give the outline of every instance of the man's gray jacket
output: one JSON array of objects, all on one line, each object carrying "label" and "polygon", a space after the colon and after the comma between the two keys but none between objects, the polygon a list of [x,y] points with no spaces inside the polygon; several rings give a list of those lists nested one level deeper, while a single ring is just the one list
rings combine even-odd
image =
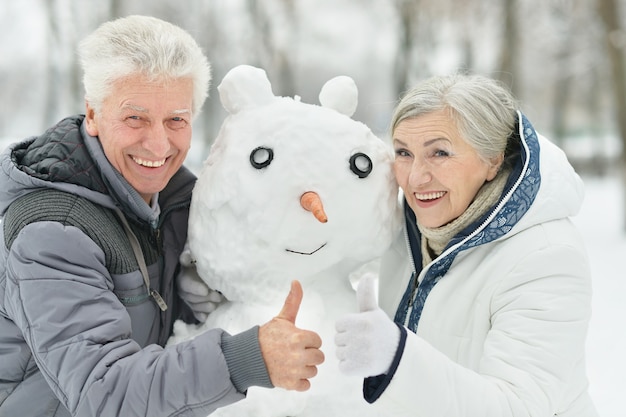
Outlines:
[{"label": "man's gray jacket", "polygon": [[[164,348],[175,319],[192,317],[185,304],[177,296],[174,280],[179,270],[178,258],[186,239],[189,204],[195,176],[182,167],[159,195],[159,209],[150,208],[107,160],[97,138],[89,136],[82,126],[83,116],[74,116],[64,120],[41,135],[10,146],[0,157],[0,319],[0,416],[204,416],[218,407],[243,398],[242,392],[250,385],[271,386],[258,346],[257,328],[233,337],[219,330],[210,331],[190,341]],[[145,278],[140,270],[142,256],[149,272]],[[168,307],[163,311],[154,299],[160,297]]]}]

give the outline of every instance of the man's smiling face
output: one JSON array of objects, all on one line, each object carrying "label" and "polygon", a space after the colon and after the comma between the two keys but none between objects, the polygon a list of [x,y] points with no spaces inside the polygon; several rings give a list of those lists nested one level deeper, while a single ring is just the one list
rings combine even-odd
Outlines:
[{"label": "man's smiling face", "polygon": [[148,204],[155,193],[163,190],[171,178],[183,164],[191,143],[191,135],[193,84],[191,79],[152,80],[142,75],[134,75],[114,82],[111,94],[104,100],[99,113],[87,103],[87,131],[90,135],[98,137],[109,161],[138,192]]}]

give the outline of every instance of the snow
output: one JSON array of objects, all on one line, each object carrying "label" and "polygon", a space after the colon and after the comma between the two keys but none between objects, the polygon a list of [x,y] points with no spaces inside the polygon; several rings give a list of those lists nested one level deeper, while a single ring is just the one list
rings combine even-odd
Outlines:
[{"label": "snow", "polygon": [[[322,195],[322,190],[338,199],[345,187],[325,183],[308,171],[313,160],[316,167],[320,165],[317,159],[320,150],[329,146],[327,142],[316,143],[309,136],[303,143],[300,131],[315,132],[314,127],[294,129],[292,124],[305,115],[293,111],[296,100],[268,98],[269,85],[256,86],[252,72],[246,71],[234,80],[227,76],[219,89],[224,105],[231,114],[217,140],[211,156],[199,181],[205,205],[201,215],[192,215],[191,237],[195,234],[207,237],[195,246],[203,250],[202,258],[209,252],[216,252],[213,259],[198,260],[199,271],[212,273],[208,279],[212,287],[225,288],[229,298],[245,304],[271,301],[273,307],[264,312],[256,306],[256,311],[232,305],[209,318],[209,326],[230,327],[231,332],[244,330],[252,323],[263,322],[262,313],[269,318],[277,309],[287,287],[287,281],[295,276],[309,281],[308,271],[313,265],[303,262],[294,263],[280,255],[273,255],[275,242],[287,243],[302,242],[302,236],[320,237],[320,225],[312,221],[312,228],[300,228],[306,221],[304,217],[294,217],[284,202],[291,193],[300,194],[303,190],[298,188],[304,179],[310,180]],[[626,391],[626,382],[623,353],[626,349],[626,334],[620,332],[626,315],[626,308],[621,301],[626,285],[623,277],[626,264],[626,241],[620,216],[623,211],[620,186],[617,180],[587,178],[585,182],[587,195],[581,213],[573,219],[586,239],[594,278],[593,314],[588,337],[588,370],[590,381],[590,392],[602,417],[623,416],[620,395]],[[251,181],[241,174],[249,164],[247,156],[256,145],[270,145],[277,155],[289,153],[292,166],[281,166],[293,174],[289,177],[275,177],[271,171],[254,173]],[[337,96],[322,101],[347,103],[350,89],[338,88]],[[313,298],[311,304],[302,308],[325,312],[323,300]],[[323,165],[332,170],[329,151],[321,154],[325,159]],[[267,183],[274,184],[271,193],[259,192]],[[341,181],[338,171],[329,174],[335,183]],[[268,394],[255,391],[249,398],[258,399]],[[282,399],[268,402],[286,405],[289,401]],[[260,213],[250,208],[253,204],[263,208]],[[236,153],[243,155],[239,162],[234,162]],[[272,111],[259,111],[256,106],[266,107]],[[271,135],[272,125],[281,127]],[[247,286],[242,291],[241,282],[249,282]],[[330,258],[321,258],[326,267]],[[269,288],[282,289],[272,294]],[[245,89],[236,85],[245,81]],[[228,282],[221,282],[215,276],[220,276]],[[245,113],[246,119],[234,117]],[[309,298],[312,293],[305,288],[305,293]],[[280,275],[284,275],[282,284],[278,280]],[[373,223],[360,220],[361,225]],[[321,270],[318,262],[315,271]],[[327,360],[333,356],[327,352]],[[300,171],[308,172],[303,177]]]},{"label": "snow", "polygon": [[319,100],[322,106],[332,108],[345,115],[352,116],[357,108],[358,100],[358,90],[353,79],[347,76],[339,76],[330,80],[323,86],[319,96]]},{"label": "snow", "polygon": [[[400,214],[392,166],[392,150],[366,126],[350,117],[357,105],[358,91],[352,78],[341,76],[330,80],[321,88],[320,105],[305,103],[298,98],[274,96],[264,70],[242,64],[228,72],[218,87],[221,102],[228,113],[194,189],[190,212],[188,244],[199,274],[213,289],[218,290],[229,300],[210,314],[204,326],[183,328],[178,321],[171,344],[208,328],[218,327],[234,334],[270,320],[279,312],[292,280],[297,279],[302,283],[305,296],[298,314],[297,326],[317,332],[324,341],[325,363],[321,365],[309,391],[302,393],[252,387],[244,400],[219,410],[211,416],[307,416],[336,415],[365,417],[377,415],[377,411],[362,400],[361,379],[340,374],[334,348],[335,321],[346,314],[357,311],[356,298],[349,275],[380,256],[390,246],[393,236],[400,231]],[[305,194],[321,204],[324,216],[301,200]]]},{"label": "snow", "polygon": [[626,320],[626,304],[624,300],[626,292],[626,236],[622,219],[624,211],[622,192],[619,181],[614,178],[584,178],[586,189],[585,201],[579,215],[573,218],[587,242],[593,277],[593,310],[587,342],[588,368],[591,395],[594,400],[600,417],[624,417],[623,395],[626,391]]},{"label": "snow", "polygon": [[[250,271],[287,271],[296,276],[316,273],[341,259],[369,260],[383,252],[377,245],[361,245],[361,241],[390,242],[390,231],[372,219],[389,219],[393,206],[391,162],[392,156],[389,148],[364,125],[333,109],[306,103],[287,97],[274,97],[264,71],[248,66],[237,66],[226,75],[218,88],[223,105],[230,114],[223,125],[197,182],[190,217],[190,249],[197,255],[198,269],[206,273],[212,271],[211,287],[222,291],[229,300],[249,300],[258,295],[258,289],[246,289],[235,283],[239,279],[249,279]],[[307,191],[317,192],[329,217],[328,223],[311,222],[312,216],[300,207],[299,198]],[[371,175],[361,178],[349,169],[351,156],[366,153],[375,168]],[[350,248],[342,251],[328,248],[316,257],[295,258],[283,249],[310,253],[324,243]],[[336,96],[345,96],[346,90],[341,82],[328,84],[327,94],[337,85]],[[328,242],[328,236],[340,237],[340,241]]]}]

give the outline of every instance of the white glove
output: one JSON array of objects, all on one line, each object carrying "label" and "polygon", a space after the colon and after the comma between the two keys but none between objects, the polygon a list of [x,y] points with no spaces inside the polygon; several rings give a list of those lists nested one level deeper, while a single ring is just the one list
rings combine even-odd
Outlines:
[{"label": "white glove", "polygon": [[337,320],[335,340],[337,357],[339,361],[339,370],[348,375],[366,378],[383,374],[388,372],[396,353],[400,338],[400,330],[397,326],[378,306],[376,292],[376,277],[371,274],[365,274],[360,280],[357,290],[357,297],[360,313],[349,314]]},{"label": "white glove", "polygon": [[196,270],[195,262],[188,248],[185,248],[179,259],[180,263],[182,267],[176,281],[179,295],[190,308],[198,321],[202,322],[206,321],[208,314],[215,310],[225,299],[218,291],[213,290],[201,279]]}]

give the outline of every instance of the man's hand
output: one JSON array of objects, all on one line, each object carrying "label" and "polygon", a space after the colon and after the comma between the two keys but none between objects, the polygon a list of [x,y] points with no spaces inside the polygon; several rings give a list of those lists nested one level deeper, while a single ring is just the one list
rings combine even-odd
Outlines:
[{"label": "man's hand", "polygon": [[195,263],[188,247],[187,246],[180,256],[179,260],[181,265],[181,270],[176,280],[178,292],[180,297],[191,309],[196,319],[200,322],[206,321],[208,314],[212,312],[224,301],[224,297],[218,292],[209,288],[205,282],[201,279],[196,270]]},{"label": "man's hand", "polygon": [[335,337],[336,353],[339,363],[339,369],[345,374],[364,378],[387,373],[395,356],[400,337],[400,330],[394,322],[378,307],[375,276],[367,274],[361,278],[357,290],[357,298],[360,312],[344,316],[336,322],[336,333]]},{"label": "man's hand", "polygon": [[317,375],[317,365],[324,362],[324,355],[320,349],[322,341],[319,335],[315,332],[299,329],[295,326],[295,322],[303,295],[301,284],[297,281],[292,281],[291,288],[280,314],[259,328],[259,340],[261,351],[267,367],[271,381],[274,386],[297,391],[307,391],[310,387],[309,379]]}]

